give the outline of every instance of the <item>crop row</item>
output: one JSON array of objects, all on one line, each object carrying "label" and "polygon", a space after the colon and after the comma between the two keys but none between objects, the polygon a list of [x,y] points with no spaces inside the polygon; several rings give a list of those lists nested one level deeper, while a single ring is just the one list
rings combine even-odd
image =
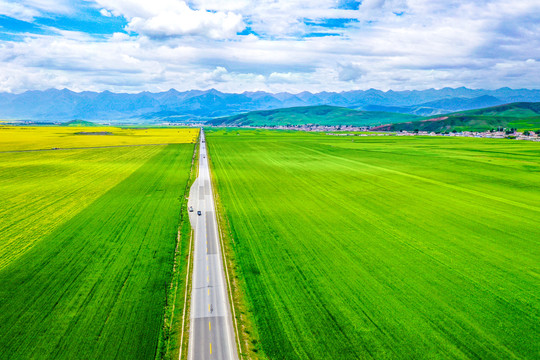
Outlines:
[{"label": "crop row", "polygon": [[285,132],[235,130],[231,131],[208,131],[208,142],[219,192],[233,235],[233,247],[240,275],[245,279],[247,297],[256,321],[263,350],[271,359],[436,358],[536,358],[540,306],[538,285],[540,197],[540,148],[536,144],[480,139],[414,138],[370,138],[354,139]]},{"label": "crop row", "polygon": [[[67,359],[154,358],[162,325],[166,293],[172,270],[180,210],[189,173],[193,144],[153,147],[79,151],[55,159],[39,157],[34,161],[25,158],[27,166],[14,171],[20,183],[19,194],[15,185],[10,191],[15,198],[11,214],[25,211],[35,219],[53,217],[44,233],[35,228],[19,229],[28,233],[17,242],[31,241],[32,231],[37,238],[27,250],[16,255],[10,250],[1,253],[0,258],[9,257],[0,272],[0,358],[12,359],[41,358]],[[51,189],[53,194],[42,194],[31,189],[37,184],[44,193]],[[62,186],[53,185],[58,180]],[[54,220],[62,223],[56,227]],[[3,229],[2,236],[10,229]]]}]

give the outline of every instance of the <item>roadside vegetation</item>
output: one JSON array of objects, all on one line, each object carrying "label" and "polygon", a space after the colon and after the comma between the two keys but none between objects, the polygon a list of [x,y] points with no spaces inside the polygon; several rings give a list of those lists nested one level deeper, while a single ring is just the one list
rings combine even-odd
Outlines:
[{"label": "roadside vegetation", "polygon": [[[240,359],[267,359],[260,343],[260,339],[254,319],[254,311],[246,294],[246,286],[244,277],[240,273],[239,265],[233,246],[235,240],[230,225],[229,221],[223,207],[220,195],[216,190],[216,180],[214,174],[211,172],[212,181],[214,190],[214,199],[216,208],[218,225],[224,263],[227,268],[228,276],[228,285],[229,298],[234,309],[233,316],[234,327],[238,342]],[[209,157],[210,164],[213,161],[209,155]],[[210,143],[206,146],[212,146]]]},{"label": "roadside vegetation", "polygon": [[189,295],[191,286],[192,263],[189,258],[192,250],[193,232],[189,218],[188,205],[188,198],[190,189],[198,175],[199,146],[196,143],[191,162],[191,167],[189,179],[186,185],[185,194],[182,200],[182,207],[176,247],[175,251],[173,271],[170,284],[167,293],[167,298],[164,317],[163,330],[160,337],[156,359],[169,360],[183,358],[187,357],[189,335],[190,305],[190,299]]},{"label": "roadside vegetation", "polygon": [[[197,133],[196,128],[176,138],[164,132],[162,138],[153,133],[157,143],[185,142],[172,145],[30,152],[0,153],[0,332],[0,359],[66,359],[153,358],[158,355],[158,342],[164,339],[164,315],[170,289],[182,207]],[[49,147],[59,143],[72,147],[100,146],[99,140],[95,143],[78,142],[74,128],[39,128],[44,133],[20,127],[20,132],[31,131],[34,142],[22,135],[19,142],[0,131],[0,148],[4,151]],[[146,142],[144,134],[130,140],[125,133],[122,138],[133,145]],[[187,247],[180,238],[179,249],[183,252]],[[13,128],[10,132],[14,137],[20,136]]]},{"label": "roadside vegetation", "polygon": [[535,359],[538,354],[540,308],[538,279],[540,256],[538,240],[540,236],[540,147],[536,143],[467,138],[368,137],[353,139],[312,134],[261,130],[214,130],[206,131],[218,193],[231,233],[228,242],[233,251],[240,284],[245,286],[245,301],[257,327],[259,344],[265,354],[271,359],[474,358]]}]

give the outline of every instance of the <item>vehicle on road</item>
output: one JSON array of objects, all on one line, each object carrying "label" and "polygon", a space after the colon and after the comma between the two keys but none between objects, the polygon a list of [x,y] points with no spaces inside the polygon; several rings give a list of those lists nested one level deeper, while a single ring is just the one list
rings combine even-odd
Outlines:
[{"label": "vehicle on road", "polygon": [[197,211],[197,215],[200,216],[202,214],[201,211]]},{"label": "vehicle on road", "polygon": [[193,206],[190,206],[189,208],[189,212],[193,212],[194,211]]}]

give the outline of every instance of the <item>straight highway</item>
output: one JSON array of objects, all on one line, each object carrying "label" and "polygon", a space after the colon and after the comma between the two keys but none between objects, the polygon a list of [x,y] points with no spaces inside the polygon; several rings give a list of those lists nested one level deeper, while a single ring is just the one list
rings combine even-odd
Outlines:
[{"label": "straight highway", "polygon": [[223,261],[220,249],[220,242],[208,162],[204,130],[201,129],[199,163],[199,174],[191,189],[188,204],[190,211],[190,220],[195,233],[194,242],[190,324],[188,358],[192,360],[214,359],[227,360],[238,359],[235,337],[225,277]]}]

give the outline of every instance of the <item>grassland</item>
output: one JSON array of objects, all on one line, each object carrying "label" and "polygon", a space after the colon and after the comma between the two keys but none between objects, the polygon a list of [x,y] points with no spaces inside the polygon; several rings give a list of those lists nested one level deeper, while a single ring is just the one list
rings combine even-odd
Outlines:
[{"label": "grassland", "polygon": [[79,127],[92,127],[99,126],[99,125],[93,122],[81,120],[71,120],[73,121],[69,121],[62,124],[62,126],[69,126],[74,127],[72,126]]},{"label": "grassland", "polygon": [[321,135],[266,131],[209,131],[207,138],[220,198],[232,232],[231,246],[237,260],[237,272],[246,285],[246,296],[257,325],[262,349],[269,359],[435,358],[536,359],[539,352],[540,288],[538,280],[540,257],[540,144],[490,139],[449,138],[340,138]]},{"label": "grassland", "polygon": [[[0,359],[69,359],[152,358],[157,355],[159,338],[163,342],[164,314],[171,281],[180,216],[190,169],[194,145],[190,142],[190,131],[174,139],[185,144],[29,152],[0,152]],[[2,136],[2,150],[49,147],[53,143],[62,143],[74,147],[85,147],[71,133],[74,129],[42,128],[43,133],[33,132],[34,144],[28,139],[12,145]],[[144,136],[129,140],[127,135],[123,135],[130,144],[146,143]],[[161,138],[155,136],[158,143],[171,143],[172,133]],[[187,247],[181,242],[177,250],[182,251]],[[30,130],[21,127],[21,133]],[[70,139],[62,139],[63,134]]]},{"label": "grassland", "polygon": [[[93,126],[90,131],[88,126],[79,127],[75,126],[55,127],[30,127],[0,126],[0,151],[33,150],[59,148],[94,147],[140,145],[163,144],[191,143],[197,140],[198,128],[125,128]],[[103,135],[108,133],[112,135]]]},{"label": "grassland", "polygon": [[504,105],[472,110],[437,116],[428,119],[391,124],[386,125],[375,128],[379,130],[394,131],[406,130],[409,131],[417,130],[422,131],[436,131],[440,132],[447,131],[487,131],[492,129],[505,128],[514,128],[520,131],[529,130],[540,130],[540,103],[513,103]]},{"label": "grassland", "polygon": [[420,118],[415,115],[373,111],[361,111],[340,107],[323,105],[321,106],[310,106],[286,108],[271,110],[255,111],[228,117],[212,119],[209,123],[215,125],[240,126],[248,125],[251,126],[291,126],[309,124],[325,125],[329,126],[348,125],[358,126],[371,125],[376,125],[407,121]]}]

